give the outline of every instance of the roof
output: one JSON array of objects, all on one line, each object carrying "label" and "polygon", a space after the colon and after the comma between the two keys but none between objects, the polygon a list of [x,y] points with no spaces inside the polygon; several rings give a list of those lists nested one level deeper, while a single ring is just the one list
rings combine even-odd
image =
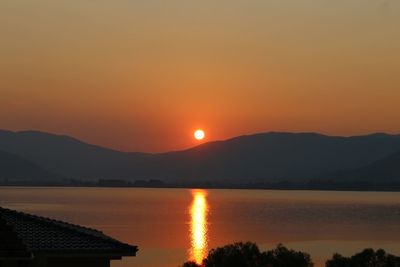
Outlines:
[{"label": "roof", "polygon": [[0,217],[0,258],[31,258],[31,254],[23,243],[21,239],[19,239],[16,233],[12,231],[11,226],[7,225],[5,221]]},{"label": "roof", "polygon": [[134,246],[123,243],[103,234],[101,231],[47,218],[3,208],[0,207],[0,234],[1,239],[6,238],[7,242],[0,242],[0,255],[10,255],[14,253],[27,256],[30,252],[35,253],[76,254],[100,254],[116,256],[120,257],[125,256],[135,256],[138,249]]}]

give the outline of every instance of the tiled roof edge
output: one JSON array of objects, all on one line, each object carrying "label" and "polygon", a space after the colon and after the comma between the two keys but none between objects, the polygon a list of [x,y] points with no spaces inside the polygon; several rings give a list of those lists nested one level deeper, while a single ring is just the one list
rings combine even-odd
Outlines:
[{"label": "tiled roof edge", "polygon": [[137,246],[133,246],[122,242],[110,237],[106,235],[102,232],[98,230],[91,228],[69,223],[63,221],[52,219],[46,217],[35,215],[6,208],[0,207],[0,216],[1,218],[1,213],[6,212],[29,218],[37,221],[41,223],[45,223],[53,225],[58,227],[62,229],[68,230],[74,232],[78,232],[85,235],[93,238],[97,238],[125,247],[126,250],[132,249],[137,251]]},{"label": "tiled roof edge", "polygon": [[0,251],[0,258],[16,258],[31,259],[32,257],[32,253],[30,249],[26,245],[23,241],[17,234],[14,230],[13,226],[8,224],[6,220],[4,220],[0,215],[0,232],[3,232],[6,236],[8,232],[12,237],[20,246],[20,248],[16,248],[16,247],[12,248],[10,252],[7,247],[4,251]]}]

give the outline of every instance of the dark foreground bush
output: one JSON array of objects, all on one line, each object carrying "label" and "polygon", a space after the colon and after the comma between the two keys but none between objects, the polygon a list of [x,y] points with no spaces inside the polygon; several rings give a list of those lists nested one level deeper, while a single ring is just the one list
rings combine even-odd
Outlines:
[{"label": "dark foreground bush", "polygon": [[326,267],[400,267],[400,257],[388,254],[382,249],[375,251],[372,249],[365,249],[365,250],[350,257],[344,257],[338,253],[334,254],[332,258],[326,262]]},{"label": "dark foreground bush", "polygon": [[181,267],[311,267],[314,265],[311,261],[310,256],[306,253],[290,250],[280,244],[274,249],[269,251],[261,252],[256,244],[248,242],[244,243],[239,242],[214,249],[212,249],[201,265],[199,265],[193,262],[187,262]]},{"label": "dark foreground bush", "polygon": [[309,254],[302,252],[298,251],[290,250],[280,244],[274,249],[266,252],[264,256],[263,267],[313,267],[313,264]]}]

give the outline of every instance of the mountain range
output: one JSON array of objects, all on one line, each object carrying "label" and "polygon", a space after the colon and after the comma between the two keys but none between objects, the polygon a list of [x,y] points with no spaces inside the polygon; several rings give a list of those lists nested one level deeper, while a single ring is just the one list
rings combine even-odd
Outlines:
[{"label": "mountain range", "polygon": [[342,180],[347,179],[347,180],[351,179],[355,181],[369,181],[378,182],[376,181],[385,182],[400,182],[400,152],[397,152],[382,159],[376,161],[363,167],[356,169],[342,172],[336,177]]},{"label": "mountain range", "polygon": [[298,133],[272,132],[241,136],[222,141],[209,142],[186,150],[163,153],[122,152],[82,142],[74,138],[35,131],[15,132],[0,130],[0,178],[41,180],[74,179],[93,181],[100,179],[122,179],[130,181],[150,179],[157,179],[167,183],[193,183],[200,182],[231,183],[261,183],[285,181],[301,181],[330,178],[345,179],[355,178],[373,180],[388,179],[400,182],[400,135],[391,135],[382,133],[350,137],[330,136],[314,133]]},{"label": "mountain range", "polygon": [[18,156],[8,152],[0,151],[0,179],[3,179],[17,181],[22,181],[30,179],[49,179],[56,178],[56,175],[51,174],[42,168],[35,164]]}]

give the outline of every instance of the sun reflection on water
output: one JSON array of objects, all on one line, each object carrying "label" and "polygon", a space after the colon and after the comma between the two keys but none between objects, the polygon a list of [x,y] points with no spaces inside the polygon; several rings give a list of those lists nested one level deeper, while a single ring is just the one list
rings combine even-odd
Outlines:
[{"label": "sun reflection on water", "polygon": [[192,193],[193,197],[193,201],[190,208],[191,220],[191,232],[190,230],[191,239],[190,260],[194,261],[200,265],[207,252],[207,245],[208,241],[207,234],[207,221],[208,205],[206,197],[207,195],[206,191],[202,190],[193,190]]}]

